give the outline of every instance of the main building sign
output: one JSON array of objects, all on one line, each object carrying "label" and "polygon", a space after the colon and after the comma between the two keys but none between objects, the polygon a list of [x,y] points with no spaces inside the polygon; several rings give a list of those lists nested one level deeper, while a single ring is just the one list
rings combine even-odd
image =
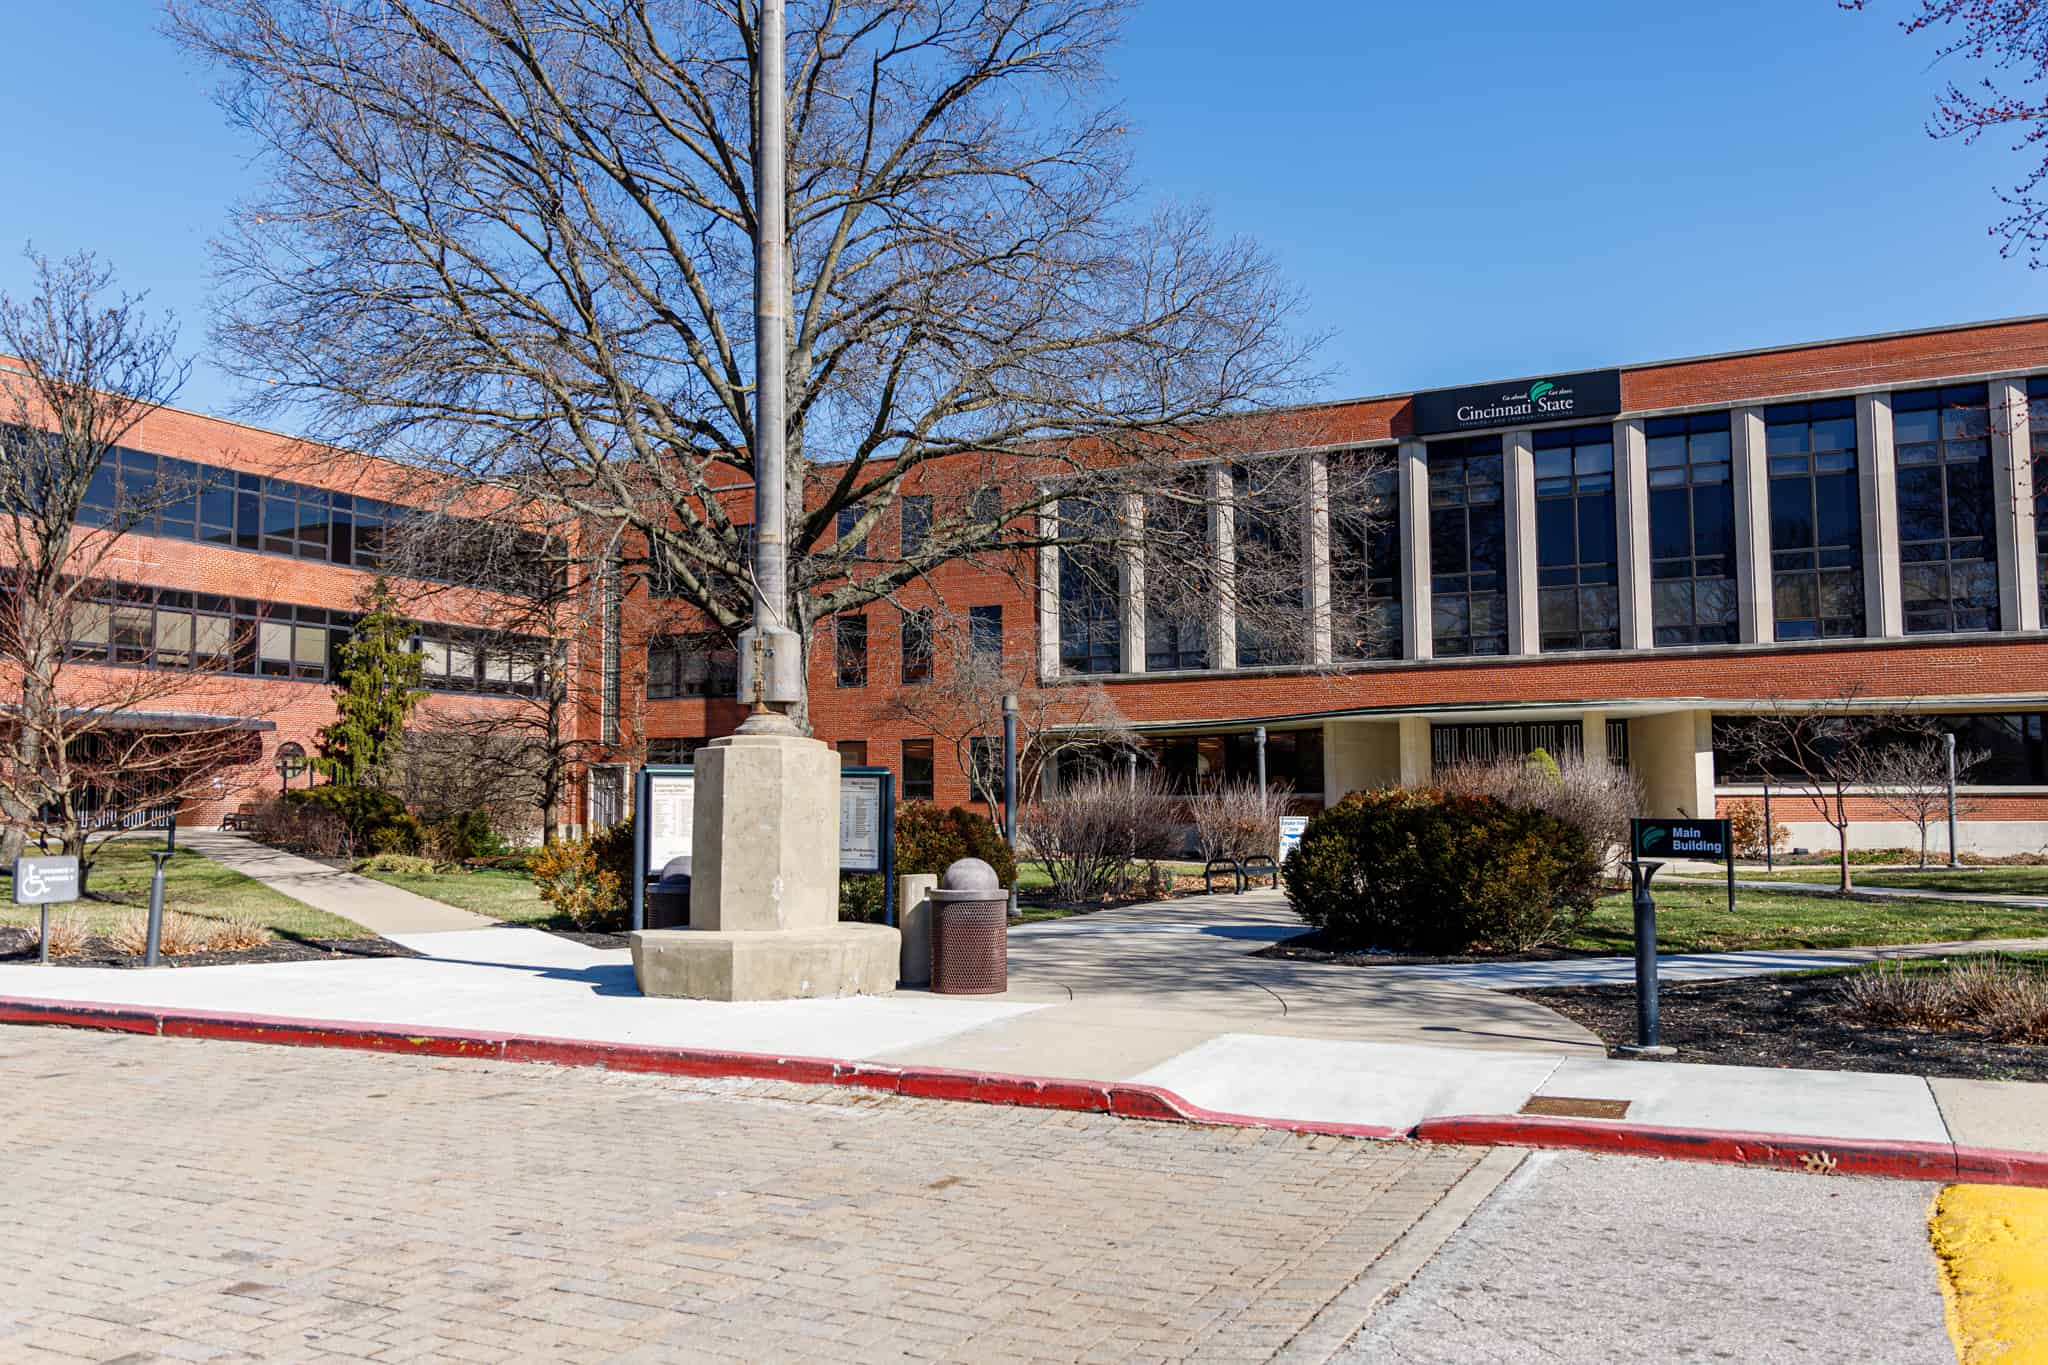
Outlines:
[{"label": "main building sign", "polygon": [[1436,435],[1527,424],[1609,417],[1621,412],[1620,370],[1610,369],[1510,383],[1502,383],[1419,393],[1413,399],[1414,430],[1418,436]]}]

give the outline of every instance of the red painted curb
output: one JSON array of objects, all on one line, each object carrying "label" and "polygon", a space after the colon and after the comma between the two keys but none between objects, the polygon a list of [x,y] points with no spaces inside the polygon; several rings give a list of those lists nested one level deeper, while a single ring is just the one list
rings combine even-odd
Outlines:
[{"label": "red painted curb", "polygon": [[2048,1154],[1914,1142],[1843,1142],[1813,1137],[1707,1130],[1538,1116],[1458,1116],[1424,1120],[1410,1131],[1372,1125],[1290,1120],[1205,1109],[1162,1087],[926,1067],[909,1068],[831,1059],[442,1029],[407,1029],[395,1025],[0,997],[0,1024],[63,1026],[191,1038],[552,1064],[703,1078],[738,1077],[843,1086],[913,1097],[1110,1114],[1135,1119],[1255,1128],[1386,1140],[1406,1138],[1445,1145],[1498,1145],[1572,1150],[1885,1178],[2048,1186]]},{"label": "red painted curb", "polygon": [[1685,1128],[1535,1116],[1467,1116],[1424,1120],[1412,1133],[1419,1141],[1463,1145],[1498,1145],[1574,1150],[1797,1170],[1818,1174],[1854,1175],[1924,1181],[1947,1181],[1957,1178],[1957,1151],[1949,1144],[1900,1141],[1851,1141],[1789,1135]]}]

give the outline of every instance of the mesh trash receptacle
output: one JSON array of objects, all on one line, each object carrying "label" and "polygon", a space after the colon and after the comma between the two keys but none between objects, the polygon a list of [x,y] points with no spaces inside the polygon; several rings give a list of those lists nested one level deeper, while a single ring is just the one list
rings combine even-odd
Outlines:
[{"label": "mesh trash receptacle", "polygon": [[645,928],[652,929],[686,928],[689,924],[692,872],[692,859],[688,856],[682,856],[670,860],[663,868],[659,879],[646,896]]},{"label": "mesh trash receptacle", "polygon": [[936,993],[959,994],[1001,993],[1007,989],[1007,897],[993,869],[980,859],[959,859],[945,870],[940,887],[928,894],[932,907],[932,990]]}]

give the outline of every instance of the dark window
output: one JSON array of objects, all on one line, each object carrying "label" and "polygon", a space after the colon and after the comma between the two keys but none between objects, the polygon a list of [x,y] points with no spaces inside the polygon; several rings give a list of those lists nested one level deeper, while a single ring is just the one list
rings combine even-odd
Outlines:
[{"label": "dark window", "polygon": [[696,752],[710,743],[710,737],[654,737],[647,740],[646,761],[651,764],[672,764],[677,765],[693,763]]},{"label": "dark window", "polygon": [[[1584,756],[1584,725],[1579,719],[1550,722],[1515,722],[1437,725],[1431,727],[1432,763],[1439,769],[1460,764],[1482,764],[1525,757],[1539,748],[1555,758]],[[1628,762],[1628,741],[1626,721],[1609,719],[1605,724],[1605,758],[1614,765],[1625,767]]]},{"label": "dark window", "polygon": [[976,490],[970,498],[969,509],[970,519],[979,526],[994,527],[1002,520],[1000,489],[991,486]]},{"label": "dark window", "polygon": [[901,680],[906,686],[930,682],[933,660],[933,612],[924,609],[902,611],[900,619],[900,650]]},{"label": "dark window", "polygon": [[1003,609],[1000,605],[970,606],[968,623],[970,655],[1000,658],[1003,652]]},{"label": "dark window", "polygon": [[2048,623],[2048,376],[2029,379],[2026,388],[2029,417],[2029,438],[2035,518],[2036,556],[2042,619]]},{"label": "dark window", "polygon": [[1544,650],[1614,649],[1619,647],[1619,610],[1612,427],[1605,425],[1536,431],[1532,437],[1535,479],[1540,647]]},{"label": "dark window", "polygon": [[[1964,786],[2048,786],[2048,736],[2044,736],[2044,714],[2037,712],[1931,715],[1924,718],[1935,734],[1954,733],[1959,753],[1981,752],[1986,757],[1963,778]],[[1768,772],[1760,770],[1742,750],[1741,735],[1748,722],[1740,716],[1716,716],[1712,723],[1715,775],[1718,782],[1798,781],[1796,766],[1779,762]],[[1897,736],[1901,743],[1926,744],[1928,735],[1917,731]]]},{"label": "dark window", "polygon": [[1340,660],[1400,658],[1403,649],[1398,480],[1395,468],[1380,468],[1357,474],[1351,462],[1382,460],[1382,455],[1334,456],[1330,463],[1330,603],[1334,657]]},{"label": "dark window", "polygon": [[1896,393],[1892,398],[1897,505],[1901,559],[1903,627],[1906,633],[1995,630],[1999,608],[1988,394],[1982,383]]},{"label": "dark window", "polygon": [[834,631],[836,682],[841,688],[864,687],[867,682],[867,619],[863,614],[836,617]]},{"label": "dark window", "polygon": [[1157,672],[1210,668],[1207,640],[1208,617],[1213,608],[1214,588],[1207,571],[1214,557],[1206,502],[1191,485],[1174,492],[1154,494],[1146,499],[1144,543],[1146,670]]},{"label": "dark window", "polygon": [[907,559],[918,555],[926,547],[932,524],[932,499],[929,495],[907,494],[900,501],[901,533],[901,556]]},{"label": "dark window", "polygon": [[713,632],[653,637],[648,644],[647,699],[654,700],[685,698],[733,697],[737,692],[738,652]]},{"label": "dark window", "polygon": [[1060,668],[1067,673],[1105,673],[1118,671],[1120,664],[1121,626],[1115,546],[1110,543],[1113,523],[1105,508],[1097,503],[1065,498],[1059,504],[1059,536],[1064,543],[1058,554]]},{"label": "dark window", "polygon": [[1505,599],[1505,545],[1501,442],[1498,436],[1431,443],[1428,447],[1433,637],[1436,656],[1502,655],[1508,650]]},{"label": "dark window", "polygon": [[1782,640],[1862,636],[1865,630],[1855,404],[1850,398],[1803,404],[1778,405],[1766,409],[1766,447],[1769,473],[1775,638]]},{"label": "dark window", "polygon": [[1649,530],[1655,642],[1656,646],[1735,642],[1738,637],[1730,414],[1721,412],[1651,419],[1646,424],[1649,497]]},{"label": "dark window", "polygon": [[840,508],[836,515],[835,539],[846,546],[845,553],[852,558],[866,558],[867,546],[865,535],[856,540],[852,538],[865,509],[856,506]]},{"label": "dark window", "polygon": [[933,741],[928,738],[903,740],[901,745],[902,765],[901,771],[902,799],[908,801],[934,801],[934,772]]},{"label": "dark window", "polygon": [[1240,668],[1298,663],[1305,657],[1302,624],[1302,468],[1300,460],[1283,458],[1232,467],[1235,592],[1236,661]]},{"label": "dark window", "polygon": [[862,767],[868,764],[868,745],[866,740],[839,740],[836,747],[841,759],[842,767]]}]

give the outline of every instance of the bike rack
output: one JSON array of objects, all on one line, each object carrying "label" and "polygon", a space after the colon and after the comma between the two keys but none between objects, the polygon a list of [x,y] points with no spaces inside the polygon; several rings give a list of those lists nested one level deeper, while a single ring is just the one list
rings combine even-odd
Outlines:
[{"label": "bike rack", "polygon": [[1278,888],[1279,868],[1275,859],[1268,855],[1252,855],[1240,864],[1241,891],[1249,887],[1252,877],[1256,875],[1258,870],[1255,866],[1262,864],[1272,887]]},{"label": "bike rack", "polygon": [[1241,894],[1246,889],[1247,881],[1243,865],[1237,859],[1220,857],[1209,860],[1204,866],[1205,894],[1214,894],[1213,881],[1213,870],[1220,866],[1228,870],[1234,879],[1236,894]]}]

